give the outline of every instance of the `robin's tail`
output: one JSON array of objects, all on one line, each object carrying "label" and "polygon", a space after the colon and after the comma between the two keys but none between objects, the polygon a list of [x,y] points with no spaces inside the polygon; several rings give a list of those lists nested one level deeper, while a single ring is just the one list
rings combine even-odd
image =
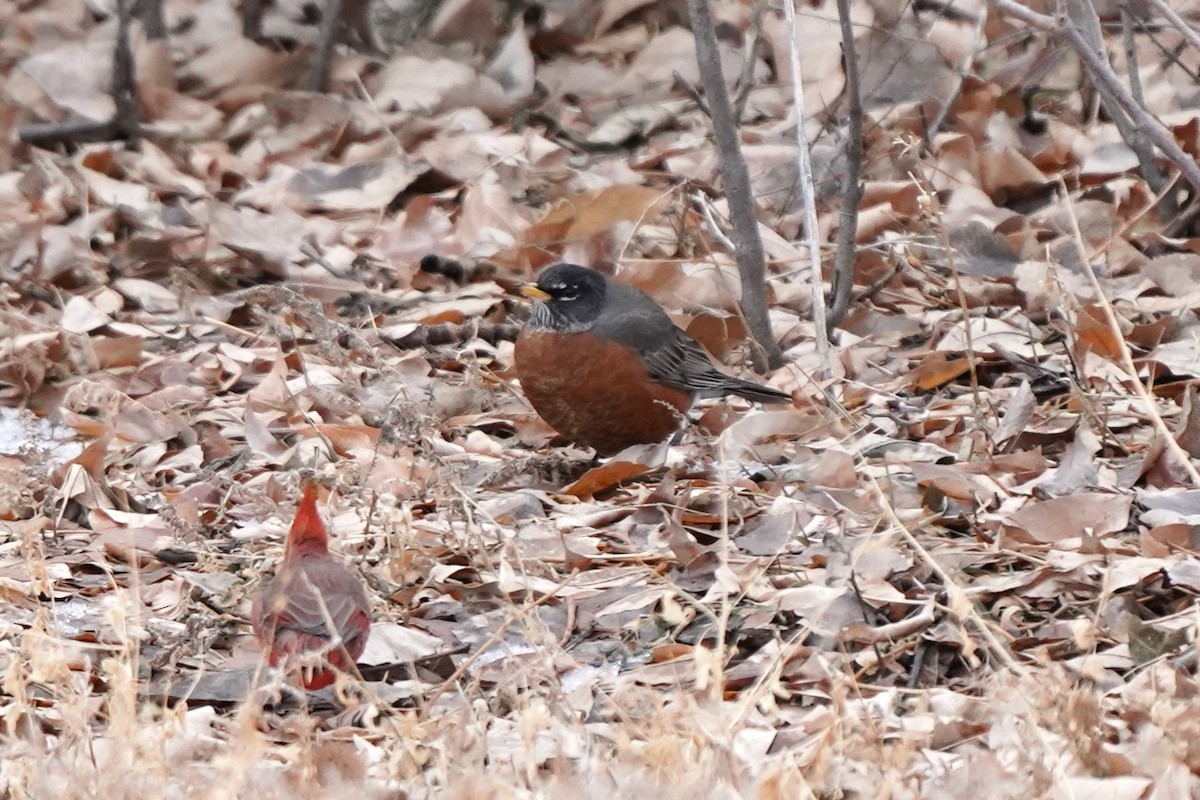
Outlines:
[{"label": "robin's tail", "polygon": [[722,387],[725,394],[733,394],[754,402],[765,403],[790,403],[792,399],[790,394],[761,385],[757,383],[737,378],[727,377],[727,384]]}]

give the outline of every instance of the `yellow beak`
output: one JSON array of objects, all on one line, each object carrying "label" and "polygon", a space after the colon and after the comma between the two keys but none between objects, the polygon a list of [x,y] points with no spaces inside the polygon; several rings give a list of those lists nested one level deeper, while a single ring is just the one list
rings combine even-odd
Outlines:
[{"label": "yellow beak", "polygon": [[517,286],[519,293],[528,298],[539,300],[545,302],[551,300],[551,295],[537,287],[536,285],[529,283],[524,283]]}]

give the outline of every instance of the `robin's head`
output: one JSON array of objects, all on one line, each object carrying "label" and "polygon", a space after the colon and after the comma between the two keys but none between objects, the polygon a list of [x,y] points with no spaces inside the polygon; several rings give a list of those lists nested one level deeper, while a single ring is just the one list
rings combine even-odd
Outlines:
[{"label": "robin's head", "polygon": [[529,323],[535,327],[549,328],[562,332],[582,331],[591,328],[602,311],[607,291],[607,279],[600,273],[592,269],[572,264],[563,263],[549,267],[540,273],[535,284],[526,284],[520,287],[521,294],[541,302],[535,304]]}]

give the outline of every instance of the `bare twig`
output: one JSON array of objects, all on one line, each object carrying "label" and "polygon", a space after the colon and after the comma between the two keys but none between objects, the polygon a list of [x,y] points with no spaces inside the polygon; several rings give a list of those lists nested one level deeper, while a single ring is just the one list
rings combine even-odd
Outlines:
[{"label": "bare twig", "polygon": [[673,74],[673,88],[677,88],[687,94],[702,112],[711,119],[711,113],[703,94],[699,88],[676,70]]},{"label": "bare twig", "polygon": [[691,194],[692,205],[699,210],[704,221],[706,229],[710,236],[728,252],[732,253],[736,252],[736,246],[723,232],[713,215],[710,204],[702,193],[698,191]]},{"label": "bare twig", "polygon": [[1119,349],[1121,365],[1125,370],[1137,396],[1144,405],[1154,427],[1163,441],[1166,448],[1189,476],[1194,488],[1200,488],[1200,474],[1189,455],[1183,448],[1167,426],[1157,408],[1153,398],[1138,374],[1138,370],[1121,329],[1120,322],[1111,301],[1104,290],[1094,269],[1081,232],[1075,210],[1065,183],[1060,176],[1058,183],[1071,226],[1072,235],[1080,260],[1105,315],[1105,320]]},{"label": "bare twig", "polygon": [[244,38],[257,42],[262,36],[262,20],[267,0],[242,0],[241,6],[242,34]]},{"label": "bare twig", "polygon": [[20,141],[46,149],[61,144],[75,144],[122,139],[137,139],[140,135],[135,87],[134,62],[130,41],[130,29],[134,13],[134,0],[117,0],[117,27],[113,58],[112,93],[115,109],[112,118],[106,121],[72,119],[59,123],[37,124],[27,126],[17,131]]},{"label": "bare twig", "polygon": [[[1123,140],[1134,152],[1138,159],[1141,171],[1152,191],[1157,192],[1166,185],[1167,179],[1158,168],[1151,142],[1131,120],[1131,113],[1114,94],[1113,85],[1121,86],[1109,63],[1105,48],[1100,20],[1090,0],[1067,0],[1066,4],[1069,27],[1091,54],[1105,65],[1112,74],[1113,81],[1100,80],[1092,74],[1092,81],[1113,123],[1117,128]],[[1136,62],[1128,65],[1130,85],[1128,92],[1131,106],[1145,110],[1141,97],[1141,88],[1136,73]]]},{"label": "bare twig", "polygon": [[337,43],[342,25],[342,10],[343,0],[326,0],[320,27],[317,45],[307,80],[307,89],[314,92],[321,92],[325,90],[328,81],[334,49]]},{"label": "bare twig", "polygon": [[751,333],[759,346],[753,354],[756,370],[779,367],[783,362],[782,352],[771,330],[765,280],[765,257],[747,165],[741,152],[737,128],[722,69],[709,0],[688,0],[689,15],[696,41],[697,59],[713,124],[723,182],[729,207],[741,285],[741,309]]},{"label": "bare twig", "polygon": [[1136,102],[1140,105],[1145,105],[1143,89],[1138,66],[1133,16],[1127,7],[1121,7],[1122,43],[1130,85],[1131,94]]},{"label": "bare twig", "polygon": [[1200,72],[1184,63],[1180,56],[1184,49],[1181,45],[1169,49],[1161,40],[1153,26],[1142,20],[1141,25],[1158,52],[1166,63],[1177,69],[1194,82],[1200,83]]},{"label": "bare twig", "polygon": [[141,20],[146,37],[149,41],[161,40],[167,38],[167,29],[163,11],[163,0],[136,0],[136,15]]},{"label": "bare twig", "polygon": [[18,132],[19,139],[24,143],[44,149],[51,149],[59,145],[70,144],[74,145],[117,140],[122,138],[120,126],[115,118],[100,122],[89,119],[73,119],[58,123],[36,123],[21,127]]},{"label": "bare twig", "polygon": [[[1155,162],[1152,146],[1143,134],[1138,131],[1133,134],[1138,146],[1143,149],[1135,151],[1148,184],[1155,193],[1162,195],[1159,210],[1162,217],[1169,218],[1177,214],[1179,209],[1173,193],[1163,193],[1164,188],[1172,183],[1170,177],[1162,173]],[[1138,62],[1134,27],[1137,22],[1127,6],[1121,6],[1122,38],[1126,67],[1132,97],[1139,106],[1146,107]]]},{"label": "bare twig", "polygon": [[941,104],[936,115],[928,124],[924,133],[926,148],[931,148],[932,140],[945,122],[952,108],[959,97],[966,77],[972,70],[974,63],[987,39],[983,32],[987,17],[986,11],[981,11],[973,16],[974,28],[972,35],[972,44],[970,50],[964,57],[957,70],[956,82],[950,95]]},{"label": "bare twig", "polygon": [[114,53],[113,76],[113,97],[116,105],[115,122],[132,138],[136,137],[138,132],[134,69],[134,61],[130,41],[130,29],[133,17],[133,0],[119,0],[117,5],[118,17],[118,27]]},{"label": "bare twig", "polygon": [[[1080,59],[1098,89],[1113,101],[1113,106],[1122,110],[1127,114],[1135,127],[1174,164],[1194,190],[1194,194],[1200,194],[1200,166],[1183,151],[1166,127],[1136,101],[1128,88],[1123,85],[1105,56],[1090,44],[1089,39],[1075,26],[1075,20],[1038,13],[1013,0],[989,0],[993,7],[1040,30],[1063,38]],[[1200,204],[1193,202],[1189,210],[1169,226],[1168,235],[1189,224],[1200,211]],[[1080,11],[1084,22],[1088,17]],[[1075,0],[1074,7],[1084,0]]]},{"label": "bare twig", "polygon": [[794,0],[782,0],[784,16],[788,24],[788,52],[791,76],[792,102],[796,116],[796,135],[798,166],[798,178],[804,201],[806,240],[812,274],[811,301],[816,339],[816,348],[826,375],[831,374],[826,307],[823,291],[820,244],[817,237],[819,232],[811,160],[804,125],[804,104],[801,66],[795,40],[797,33]]},{"label": "bare twig", "polygon": [[756,54],[762,26],[767,8],[767,0],[756,0],[754,11],[748,28],[744,37],[742,70],[737,82],[734,102],[735,108],[735,118],[740,123],[743,119],[748,101],[754,84],[753,75],[756,62]]},{"label": "bare twig", "polygon": [[860,303],[872,297],[884,288],[899,272],[902,266],[902,262],[897,261],[881,276],[877,280],[854,295],[854,302]]},{"label": "bare twig", "polygon": [[849,307],[855,264],[855,243],[859,204],[862,192],[860,176],[864,150],[863,112],[854,35],[851,24],[849,0],[837,0],[842,40],[843,60],[846,76],[845,94],[848,102],[847,117],[847,138],[844,152],[846,164],[843,182],[829,310],[829,330],[843,319]]},{"label": "bare twig", "polygon": [[453,687],[478,659],[486,653],[492,646],[501,641],[508,629],[515,623],[526,618],[540,606],[557,596],[560,591],[568,586],[579,572],[574,569],[553,589],[534,601],[516,610],[512,616],[507,617],[487,639],[481,643],[477,649],[467,657],[443,683],[433,689],[425,698],[426,705],[431,706],[437,698]]},{"label": "bare twig", "polygon": [[986,407],[980,389],[978,370],[979,357],[973,341],[972,318],[955,256],[955,250],[949,238],[936,194],[928,182],[918,180],[921,208],[937,238],[945,257],[954,281],[954,287],[962,316],[964,336],[973,400],[973,409],[979,429],[984,430],[982,416]]},{"label": "bare twig", "polygon": [[[989,651],[998,663],[1019,676],[1027,677],[1030,673],[1027,667],[1019,661],[1008,646],[993,630],[994,623],[984,618],[976,606],[969,601],[967,591],[934,557],[907,525],[900,519],[886,493],[874,476],[868,476],[867,485],[890,525],[888,533],[898,533],[917,556],[940,581],[947,598],[946,606],[958,623],[970,623],[977,633],[985,649]],[[867,549],[861,546],[855,549],[851,567],[855,569],[859,555]]]},{"label": "bare twig", "polygon": [[[734,119],[741,124],[753,85],[753,74],[756,61],[755,57],[766,9],[766,0],[756,0],[755,10],[743,39],[743,55],[742,68],[735,85],[734,108]],[[686,93],[697,105],[703,113],[711,118],[711,113],[702,90],[677,71],[673,71],[673,87]]]},{"label": "bare twig", "polygon": [[1181,16],[1164,0],[1149,0],[1157,12],[1161,14],[1181,33],[1192,48],[1200,51],[1200,34],[1188,24],[1186,20]]}]

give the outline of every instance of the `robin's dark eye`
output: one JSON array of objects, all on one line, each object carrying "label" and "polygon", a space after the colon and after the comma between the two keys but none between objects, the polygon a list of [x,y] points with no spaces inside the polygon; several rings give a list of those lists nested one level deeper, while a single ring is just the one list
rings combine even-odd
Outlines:
[{"label": "robin's dark eye", "polygon": [[557,299],[561,301],[571,301],[578,298],[578,291],[571,289],[561,291],[557,296]]}]

